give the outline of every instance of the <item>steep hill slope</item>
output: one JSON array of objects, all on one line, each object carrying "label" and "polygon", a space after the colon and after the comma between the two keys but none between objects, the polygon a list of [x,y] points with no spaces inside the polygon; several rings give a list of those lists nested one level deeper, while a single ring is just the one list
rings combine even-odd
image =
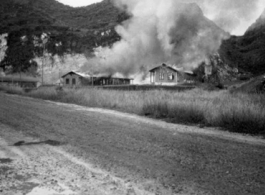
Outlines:
[{"label": "steep hill slope", "polygon": [[113,6],[109,0],[104,1],[90,6],[78,8],[73,8],[62,4],[54,0],[0,0],[1,5],[0,10],[0,35],[8,32],[7,44],[8,42],[8,48],[6,54],[6,58],[2,61],[0,66],[6,69],[12,67],[12,72],[22,71],[37,64],[30,60],[35,56],[42,56],[44,48],[43,41],[41,37],[44,32],[48,39],[47,43],[45,43],[45,49],[48,53],[62,55],[65,53],[90,53],[94,47],[101,45],[103,46],[110,45],[120,39],[113,27],[128,17],[123,13]]},{"label": "steep hill slope", "polygon": [[249,72],[255,75],[265,74],[265,16],[265,10],[262,15],[247,31],[243,36],[232,36],[229,40],[224,41],[220,49],[220,53],[223,60],[228,64],[233,67],[239,68],[239,70]]},{"label": "steep hill slope", "polygon": [[[12,20],[21,20],[24,18],[20,18],[22,12],[24,13],[24,17],[31,20],[33,15],[31,14],[36,14],[43,19],[48,19],[53,26],[62,26],[71,28],[82,29],[86,29],[102,30],[105,28],[111,28],[117,24],[117,22],[124,20],[126,17],[123,12],[119,11],[116,7],[113,6],[110,0],[106,0],[100,3],[93,4],[89,6],[76,8],[71,7],[58,2],[55,0],[10,0],[8,1],[4,0],[0,0],[2,6],[0,8],[0,15],[4,22],[1,26],[2,27],[12,26]],[[1,28],[1,33],[7,29],[9,30],[9,28]]]}]

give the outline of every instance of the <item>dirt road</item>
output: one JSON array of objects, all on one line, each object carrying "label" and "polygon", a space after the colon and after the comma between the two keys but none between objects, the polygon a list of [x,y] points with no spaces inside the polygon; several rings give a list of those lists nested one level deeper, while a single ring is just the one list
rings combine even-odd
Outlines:
[{"label": "dirt road", "polygon": [[166,195],[175,194],[210,194],[214,195],[223,194],[243,195],[248,194],[263,195],[265,191],[265,142],[261,139],[223,132],[211,129],[203,129],[181,125],[176,125],[132,115],[117,112],[56,103],[4,94],[0,92],[0,195],[38,195],[69,194],[92,195],[123,195],[162,194]]}]

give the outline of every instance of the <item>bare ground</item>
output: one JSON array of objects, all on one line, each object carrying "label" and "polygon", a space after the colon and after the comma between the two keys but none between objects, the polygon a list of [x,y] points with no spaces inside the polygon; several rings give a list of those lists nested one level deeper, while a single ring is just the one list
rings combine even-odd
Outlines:
[{"label": "bare ground", "polygon": [[16,96],[12,96],[0,93],[0,194],[10,195],[17,194],[35,195],[40,194],[96,194],[123,194],[127,195],[134,194],[227,194],[248,194],[263,195],[265,190],[265,143],[262,139],[219,131],[214,129],[204,129],[181,125],[176,125],[128,114],[100,109],[95,109],[38,100]]}]

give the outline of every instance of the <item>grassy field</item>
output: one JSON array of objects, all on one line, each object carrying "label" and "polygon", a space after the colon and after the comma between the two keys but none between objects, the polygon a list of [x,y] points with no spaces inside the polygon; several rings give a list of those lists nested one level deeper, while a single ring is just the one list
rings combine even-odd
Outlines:
[{"label": "grassy field", "polygon": [[175,123],[190,124],[201,124],[202,126],[221,127],[225,130],[236,132],[260,135],[265,135],[265,96],[261,94],[252,94],[234,93],[232,94],[227,91],[206,91],[199,89],[195,89],[188,91],[178,92],[161,90],[141,91],[120,91],[91,88],[71,89],[56,90],[55,88],[40,88],[24,94],[20,88],[12,88],[4,89],[2,86],[2,89],[10,93],[16,93],[32,97],[81,105],[91,107],[96,107],[119,110],[125,112],[138,114],[160,119]]}]

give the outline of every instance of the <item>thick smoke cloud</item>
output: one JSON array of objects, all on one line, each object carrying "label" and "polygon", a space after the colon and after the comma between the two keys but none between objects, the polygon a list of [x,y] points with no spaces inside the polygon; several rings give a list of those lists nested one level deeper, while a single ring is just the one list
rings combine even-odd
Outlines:
[{"label": "thick smoke cloud", "polygon": [[6,37],[7,39],[8,34],[4,34],[0,35],[0,62],[3,60],[6,54],[6,51],[8,47],[7,46],[7,42]]},{"label": "thick smoke cloud", "polygon": [[223,29],[232,34],[237,35],[243,35],[250,25],[254,23],[259,16],[261,15],[264,10],[265,6],[265,0],[197,0],[197,2],[200,6],[207,17],[215,22],[219,26]]},{"label": "thick smoke cloud", "polygon": [[[127,76],[133,76],[142,73],[148,73],[149,69],[164,62],[178,66],[188,70],[195,68],[211,54],[217,51],[223,39],[227,38],[228,34],[224,32],[221,28],[231,32],[241,28],[239,20],[245,21],[249,21],[256,17],[256,13],[261,5],[261,0],[170,0],[114,0],[115,5],[122,9],[126,10],[132,17],[121,25],[116,27],[116,30],[121,37],[121,41],[117,42],[110,48],[97,48],[95,58],[91,59],[84,65],[83,70],[103,73],[111,75],[120,74]],[[206,16],[218,24],[220,28],[204,16]]]}]

